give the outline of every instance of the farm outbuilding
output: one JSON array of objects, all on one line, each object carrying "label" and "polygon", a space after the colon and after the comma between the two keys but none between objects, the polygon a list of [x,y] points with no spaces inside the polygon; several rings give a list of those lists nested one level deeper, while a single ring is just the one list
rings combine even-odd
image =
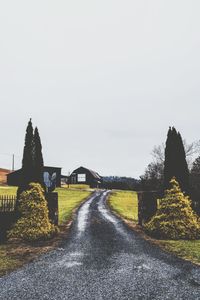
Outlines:
[{"label": "farm outbuilding", "polygon": [[[57,187],[61,187],[61,168],[57,167],[53,167],[45,166],[43,168],[43,173],[45,185],[48,187],[53,187],[51,186]],[[10,186],[19,186],[21,185],[22,177],[22,169],[18,170],[17,170],[7,175],[7,184]]]},{"label": "farm outbuilding", "polygon": [[0,168],[0,185],[6,185],[7,181],[7,175],[12,172],[13,171],[11,171],[7,169]]},{"label": "farm outbuilding", "polygon": [[84,184],[88,185],[92,188],[99,188],[103,180],[102,178],[97,172],[90,169],[88,169],[84,167],[79,167],[79,168],[73,171],[69,177],[68,182],[70,184]]}]

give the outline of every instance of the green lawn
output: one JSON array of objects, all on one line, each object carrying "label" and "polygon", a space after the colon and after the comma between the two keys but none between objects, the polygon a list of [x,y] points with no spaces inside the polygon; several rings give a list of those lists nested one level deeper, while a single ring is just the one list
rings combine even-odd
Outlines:
[{"label": "green lawn", "polygon": [[63,187],[65,188],[76,189],[88,189],[91,187],[89,185],[83,184],[70,184],[68,188],[68,185],[64,185]]},{"label": "green lawn", "polygon": [[91,191],[81,190],[82,189],[73,190],[66,188],[57,188],[56,191],[58,192],[59,200],[59,224],[60,224],[68,220],[71,216],[74,209],[78,206],[79,206],[82,201],[88,197],[91,193]]},{"label": "green lawn", "polygon": [[17,189],[17,187],[4,186],[0,186],[0,195],[16,195]]},{"label": "green lawn", "polygon": [[108,202],[112,210],[116,212],[118,214],[127,219],[132,221],[137,222],[138,218],[138,206],[137,193],[132,191],[112,191],[112,192],[109,198]]},{"label": "green lawn", "polygon": [[195,263],[200,263],[200,240],[192,240],[194,241],[186,240],[181,240],[177,241],[171,240],[162,240],[158,243],[168,251],[172,252],[181,258],[189,260]]},{"label": "green lawn", "polygon": [[[58,192],[58,201],[59,209],[59,224],[61,224],[66,221],[70,218],[74,209],[86,198],[90,195],[92,191],[90,190],[85,190],[88,186],[80,186],[76,189],[62,188],[58,188],[57,187],[56,192]],[[0,189],[0,195],[16,195],[17,189],[17,187],[7,187],[1,186]]]}]

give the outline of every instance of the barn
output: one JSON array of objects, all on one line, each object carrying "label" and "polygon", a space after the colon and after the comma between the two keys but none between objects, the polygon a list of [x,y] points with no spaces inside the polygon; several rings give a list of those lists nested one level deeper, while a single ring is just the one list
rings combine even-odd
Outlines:
[{"label": "barn", "polygon": [[[53,167],[45,166],[43,168],[44,181],[47,188],[52,187],[61,187],[61,168],[57,167]],[[10,186],[19,186],[21,185],[22,177],[22,169],[19,169],[7,175],[7,184]]]},{"label": "barn", "polygon": [[100,187],[101,183],[102,183],[103,179],[97,172],[90,169],[88,169],[84,167],[79,167],[79,168],[73,171],[69,177],[68,182],[70,184],[84,184],[88,185],[92,188],[96,188]]},{"label": "barn", "polygon": [[11,171],[7,169],[1,168],[0,169],[0,185],[6,185],[7,181],[7,176],[10,172],[11,174]]}]

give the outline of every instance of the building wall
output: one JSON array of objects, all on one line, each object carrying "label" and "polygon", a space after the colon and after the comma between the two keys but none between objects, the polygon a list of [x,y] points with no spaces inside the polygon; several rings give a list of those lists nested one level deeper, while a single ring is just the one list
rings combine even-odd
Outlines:
[{"label": "building wall", "polygon": [[10,186],[20,186],[21,184],[21,170],[20,170],[13,172],[7,175],[7,184]]},{"label": "building wall", "polygon": [[[21,184],[21,170],[17,170],[17,171],[11,173],[7,175],[7,184],[10,186],[20,186]],[[61,168],[45,167],[44,168],[44,172],[48,172],[51,175],[53,175],[53,173],[56,173],[56,187],[61,187]]]},{"label": "building wall", "polygon": [[7,182],[7,175],[12,172],[9,170],[0,168],[0,185],[5,185]]},{"label": "building wall", "polygon": [[69,183],[72,184],[83,184],[90,185],[90,187],[97,187],[98,183],[96,182],[98,181],[91,173],[88,169],[81,167],[77,169],[73,171],[73,172],[69,177]]}]

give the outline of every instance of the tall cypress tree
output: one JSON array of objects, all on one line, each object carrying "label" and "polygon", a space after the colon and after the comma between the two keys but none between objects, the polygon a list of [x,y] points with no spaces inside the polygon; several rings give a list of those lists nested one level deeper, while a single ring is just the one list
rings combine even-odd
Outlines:
[{"label": "tall cypress tree", "polygon": [[41,141],[38,129],[36,126],[34,133],[33,141],[34,147],[34,182],[40,183],[43,187],[44,184],[43,175],[43,168],[44,164],[43,161],[42,148]]},{"label": "tall cypress tree", "polygon": [[172,151],[172,131],[171,126],[168,131],[166,143],[165,152],[164,172],[164,188],[167,188],[169,184],[171,177],[172,169],[171,171],[172,160],[173,156],[171,155]]},{"label": "tall cypress tree", "polygon": [[33,173],[34,160],[33,157],[33,131],[32,120],[30,119],[26,130],[25,141],[24,149],[23,154],[22,165],[21,174],[21,178],[20,183],[17,194],[18,194],[18,198],[21,193],[28,188],[29,183],[33,181],[34,174]]},{"label": "tall cypress tree", "polygon": [[36,126],[34,133],[33,131],[32,120],[30,119],[26,130],[24,151],[22,163],[21,176],[20,184],[17,192],[18,200],[21,193],[29,188],[29,184],[33,182],[40,183],[44,188],[43,171],[43,162],[42,147],[39,132],[38,133],[38,128]]},{"label": "tall cypress tree", "polygon": [[[178,131],[177,137],[177,141],[179,152],[177,153],[178,163],[177,169],[179,174],[179,179],[182,190],[186,192],[187,193],[189,193],[190,188],[189,183],[189,172],[188,165],[186,160],[186,156],[185,149],[184,147],[182,138],[180,133]],[[178,177],[177,178],[178,180]]]},{"label": "tall cypress tree", "polygon": [[166,144],[165,153],[164,174],[164,188],[167,189],[172,178],[175,176],[180,185],[182,190],[187,193],[189,192],[189,172],[187,163],[186,158],[185,151],[183,143],[182,138],[179,132],[177,132],[175,128],[170,127],[168,133]]},{"label": "tall cypress tree", "polygon": [[25,143],[23,156],[22,165],[22,185],[26,185],[25,186],[30,183],[33,179],[33,168],[34,164],[33,153],[33,131],[32,120],[30,119],[26,130]]}]

